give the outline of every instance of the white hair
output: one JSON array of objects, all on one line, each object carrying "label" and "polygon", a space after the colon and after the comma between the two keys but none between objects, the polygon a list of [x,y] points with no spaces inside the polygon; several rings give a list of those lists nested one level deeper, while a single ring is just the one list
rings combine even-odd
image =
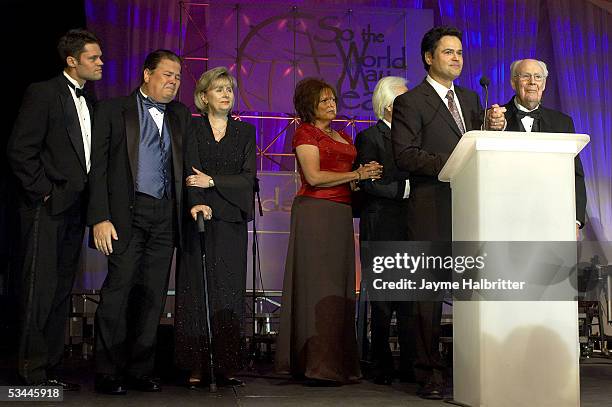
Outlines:
[{"label": "white hair", "polygon": [[[516,72],[517,68],[522,62],[526,60],[527,59],[522,59],[512,62],[512,63],[510,67],[511,72],[511,76],[513,79],[516,75]],[[540,67],[543,73],[545,79],[546,78],[548,77],[548,71],[547,66],[544,62],[539,60],[533,59]]]},{"label": "white hair", "polygon": [[396,88],[406,86],[407,82],[405,78],[394,76],[388,76],[380,79],[376,85],[373,92],[372,103],[374,112],[378,119],[383,119],[384,117],[385,108],[392,105],[397,93]]}]

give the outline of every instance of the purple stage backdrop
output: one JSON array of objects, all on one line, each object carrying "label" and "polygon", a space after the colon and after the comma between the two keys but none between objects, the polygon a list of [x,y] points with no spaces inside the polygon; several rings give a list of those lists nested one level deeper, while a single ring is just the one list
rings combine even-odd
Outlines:
[{"label": "purple stage backdrop", "polygon": [[[360,7],[344,8],[269,4],[261,2],[256,4],[198,3],[184,3],[181,16],[182,30],[180,53],[185,59],[184,76],[179,99],[194,110],[193,97],[196,81],[202,72],[217,66],[227,66],[237,79],[238,88],[235,112],[243,120],[253,123],[258,129],[259,174],[264,215],[256,217],[263,284],[267,290],[281,291],[289,227],[291,203],[299,184],[295,171],[295,161],[291,149],[291,141],[296,125],[292,99],[296,83],[305,77],[312,76],[324,78],[337,89],[340,117],[335,126],[343,129],[353,136],[373,122],[371,98],[374,87],[381,77],[392,75],[406,77],[410,86],[423,80],[423,69],[420,60],[420,39],[433,24],[433,10]],[[252,266],[249,261],[249,287],[251,280]]]},{"label": "purple stage backdrop", "polygon": [[[102,38],[105,64],[105,78],[94,85],[98,97],[103,98],[128,94],[140,84],[142,60],[154,48],[170,48],[186,57],[180,100],[193,108],[193,84],[203,71],[218,65],[228,65],[240,81],[236,116],[257,126],[259,169],[263,176],[262,195],[267,207],[264,217],[257,220],[261,245],[265,288],[278,288],[286,247],[283,237],[279,225],[288,222],[287,204],[297,184],[273,178],[292,180],[295,162],[290,150],[291,138],[296,125],[291,101],[294,85],[302,76],[321,76],[335,85],[341,97],[340,118],[334,125],[354,135],[372,121],[368,95],[379,76],[391,74],[405,76],[412,87],[424,77],[418,47],[423,31],[434,25],[451,25],[463,30],[464,68],[456,83],[482,93],[477,81],[483,74],[491,78],[489,103],[506,103],[513,94],[510,84],[509,66],[513,60],[532,57],[544,60],[549,68],[544,105],[567,112],[574,120],[577,132],[591,135],[591,143],[581,154],[586,174],[589,222],[584,236],[593,240],[612,240],[612,85],[609,42],[612,36],[612,8],[607,1],[595,0],[307,0],[271,3],[252,0],[196,2],[133,0],[86,0],[88,26]],[[81,288],[99,288],[105,273],[104,262],[94,252],[86,251]]]},{"label": "purple stage backdrop", "polygon": [[[433,24],[433,11],[427,10],[361,7],[345,8],[327,8],[259,3],[255,5],[213,4],[206,6],[190,3],[184,5],[182,16],[183,30],[181,53],[186,59],[185,69],[190,72],[189,78],[197,78],[204,70],[217,66],[228,66],[237,79],[239,90],[236,107],[237,111],[293,113],[292,92],[297,81],[309,76],[322,77],[335,86],[339,97],[339,111],[348,116],[372,116],[371,98],[373,89],[379,79],[384,76],[394,75],[407,78],[410,85],[421,82],[424,72],[420,60],[420,38]],[[182,84],[180,100],[189,105],[193,104],[193,83],[189,80]]]}]

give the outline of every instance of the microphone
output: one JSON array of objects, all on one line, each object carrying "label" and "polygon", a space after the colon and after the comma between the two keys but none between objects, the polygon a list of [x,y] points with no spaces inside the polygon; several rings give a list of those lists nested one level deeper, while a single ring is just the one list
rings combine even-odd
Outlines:
[{"label": "microphone", "polygon": [[488,104],[488,87],[490,83],[490,79],[486,76],[482,76],[479,82],[481,86],[484,89],[485,93],[485,104],[483,122],[483,130],[486,130],[486,119]]},{"label": "microphone", "polygon": [[196,218],[198,231],[200,233],[204,233],[205,231],[205,227],[204,216],[202,212],[197,212],[197,220]]}]

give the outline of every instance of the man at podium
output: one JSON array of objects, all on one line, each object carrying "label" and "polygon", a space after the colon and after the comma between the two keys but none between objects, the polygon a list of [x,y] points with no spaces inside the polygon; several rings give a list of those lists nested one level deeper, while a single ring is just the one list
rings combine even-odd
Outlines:
[{"label": "man at podium", "polygon": [[[571,117],[561,112],[541,106],[541,99],[546,86],[546,79],[549,74],[545,62],[533,59],[515,60],[511,65],[511,85],[515,93],[511,100],[504,106],[506,110],[505,115],[507,122],[506,131],[535,132],[562,133],[575,133],[574,124]],[[586,193],[583,168],[578,154],[575,158],[575,186],[576,208],[577,239],[578,237],[578,229],[583,227],[585,223]]]},{"label": "man at podium", "polygon": [[[448,242],[452,240],[451,193],[449,184],[438,181],[438,175],[463,134],[469,130],[481,129],[483,112],[477,93],[452,83],[461,74],[463,63],[462,33],[454,27],[435,27],[425,34],[421,43],[421,56],[427,76],[422,83],[395,99],[392,117],[391,136],[394,158],[398,169],[410,172],[411,195],[407,207],[408,235],[410,240]],[[445,368],[438,352],[442,306],[440,301],[416,302],[416,348],[415,377],[420,386],[419,395],[424,398],[439,399],[443,397]],[[501,130],[506,125],[502,109],[496,104],[488,112],[487,121],[488,127],[493,130]]]}]

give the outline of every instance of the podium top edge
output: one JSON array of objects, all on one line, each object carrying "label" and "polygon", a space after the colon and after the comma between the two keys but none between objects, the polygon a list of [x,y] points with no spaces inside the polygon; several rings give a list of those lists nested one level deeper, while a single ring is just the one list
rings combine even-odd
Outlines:
[{"label": "podium top edge", "polygon": [[579,133],[557,133],[535,132],[496,131],[473,130],[464,134],[461,139],[468,138],[505,138],[532,139],[537,138],[547,140],[554,140],[558,139],[566,141],[568,136],[574,136],[576,141],[588,143],[591,137],[587,134]]},{"label": "podium top edge", "polygon": [[575,143],[575,154],[577,154],[590,142],[590,136],[586,134],[574,133],[554,133],[532,132],[490,131],[476,130],[465,133],[461,138],[442,169],[438,175],[438,179],[443,182],[450,182],[452,178],[462,167],[470,153],[475,151],[477,145],[488,146],[496,145],[503,146],[510,149],[509,151],[537,151],[542,149],[542,146],[550,142],[556,145],[567,145],[567,143]]}]

